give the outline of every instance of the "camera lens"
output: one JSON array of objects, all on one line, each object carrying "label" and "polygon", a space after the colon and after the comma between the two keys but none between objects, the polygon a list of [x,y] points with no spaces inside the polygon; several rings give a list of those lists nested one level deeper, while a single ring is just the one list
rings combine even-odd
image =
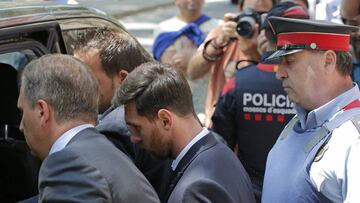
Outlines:
[{"label": "camera lens", "polygon": [[250,38],[252,35],[252,27],[250,23],[246,22],[240,22],[237,26],[237,28],[236,28],[239,35],[245,37]]},{"label": "camera lens", "polygon": [[253,34],[255,28],[256,23],[253,17],[246,16],[239,20],[239,21],[236,28],[237,33],[241,36],[247,38],[251,38]]}]

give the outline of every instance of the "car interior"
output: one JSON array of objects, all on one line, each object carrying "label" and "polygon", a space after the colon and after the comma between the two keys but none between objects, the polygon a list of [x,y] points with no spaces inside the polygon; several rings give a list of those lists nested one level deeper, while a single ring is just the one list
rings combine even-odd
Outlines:
[{"label": "car interior", "polygon": [[0,160],[1,164],[0,171],[0,198],[1,202],[15,202],[20,199],[23,199],[29,196],[35,195],[37,192],[37,182],[38,172],[40,165],[40,161],[29,153],[30,151],[26,143],[22,134],[19,130],[19,125],[21,120],[21,116],[16,104],[17,104],[17,98],[19,93],[17,80],[18,72],[12,65],[4,63],[0,63],[0,85],[1,91],[4,96],[0,100],[0,131],[1,135],[0,140]]},{"label": "car interior", "polygon": [[23,69],[28,62],[45,54],[63,52],[60,50],[65,50],[64,45],[59,42],[58,25],[53,23],[49,23],[38,27],[34,26],[32,29],[28,25],[26,32],[23,26],[11,30],[0,30],[0,90],[2,94],[0,101],[0,190],[0,203],[12,203],[29,198],[38,194],[38,174],[41,164],[39,159],[32,155],[24,136],[19,127],[21,120],[21,114],[17,107],[17,101],[19,94],[19,81],[20,75]]}]

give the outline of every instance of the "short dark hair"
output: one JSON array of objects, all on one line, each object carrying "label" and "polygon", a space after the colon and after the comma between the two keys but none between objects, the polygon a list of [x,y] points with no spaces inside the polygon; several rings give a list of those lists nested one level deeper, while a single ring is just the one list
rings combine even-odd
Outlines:
[{"label": "short dark hair", "polygon": [[177,69],[174,68],[169,65],[163,64],[156,62],[144,63],[138,67],[128,75],[118,90],[113,100],[113,104],[116,106],[129,104],[131,101],[135,101],[136,107],[138,114],[147,117],[150,121],[157,117],[157,113],[160,109],[165,108],[177,113],[180,116],[185,116],[191,114],[195,115],[194,110],[191,91],[187,81],[183,73]]},{"label": "short dark hair", "polygon": [[138,42],[126,32],[122,32],[105,27],[90,30],[87,32],[80,38],[75,46],[74,52],[85,53],[91,49],[98,49],[99,51],[102,66],[107,75],[110,76],[117,74],[119,71],[124,70],[130,72],[136,67],[143,63],[149,62],[153,60],[152,58]]},{"label": "short dark hair", "polygon": [[335,51],[337,60],[337,68],[342,75],[344,76],[348,75],[352,75],[353,64],[352,63],[352,56],[350,52],[342,51]]}]

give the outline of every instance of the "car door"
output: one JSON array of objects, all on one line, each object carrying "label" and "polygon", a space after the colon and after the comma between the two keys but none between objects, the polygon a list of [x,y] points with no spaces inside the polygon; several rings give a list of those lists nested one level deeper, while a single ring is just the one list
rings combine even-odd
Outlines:
[{"label": "car door", "polygon": [[1,94],[0,103],[0,195],[0,202],[15,202],[37,194],[37,183],[38,173],[41,162],[31,154],[23,135],[19,130],[19,125],[21,120],[21,116],[17,106],[17,101],[19,93],[18,88],[18,79],[21,72],[27,63],[34,59],[46,54],[53,53],[66,53],[66,51],[59,24],[56,22],[44,22],[42,23],[28,24],[9,27],[4,27],[0,29],[0,90]]}]

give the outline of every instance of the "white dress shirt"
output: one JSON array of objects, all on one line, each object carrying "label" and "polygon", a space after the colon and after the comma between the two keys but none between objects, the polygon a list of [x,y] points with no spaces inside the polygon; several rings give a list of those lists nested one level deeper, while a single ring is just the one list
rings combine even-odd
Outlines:
[{"label": "white dress shirt", "polygon": [[51,148],[49,154],[50,155],[63,149],[70,141],[76,134],[83,130],[87,128],[94,127],[93,125],[89,124],[82,124],[71,129],[62,134],[54,143]]},{"label": "white dress shirt", "polygon": [[172,161],[171,167],[174,172],[177,166],[181,160],[193,145],[206,135],[210,132],[209,131],[208,129],[204,127],[202,131],[193,138],[182,150],[173,162]]}]

